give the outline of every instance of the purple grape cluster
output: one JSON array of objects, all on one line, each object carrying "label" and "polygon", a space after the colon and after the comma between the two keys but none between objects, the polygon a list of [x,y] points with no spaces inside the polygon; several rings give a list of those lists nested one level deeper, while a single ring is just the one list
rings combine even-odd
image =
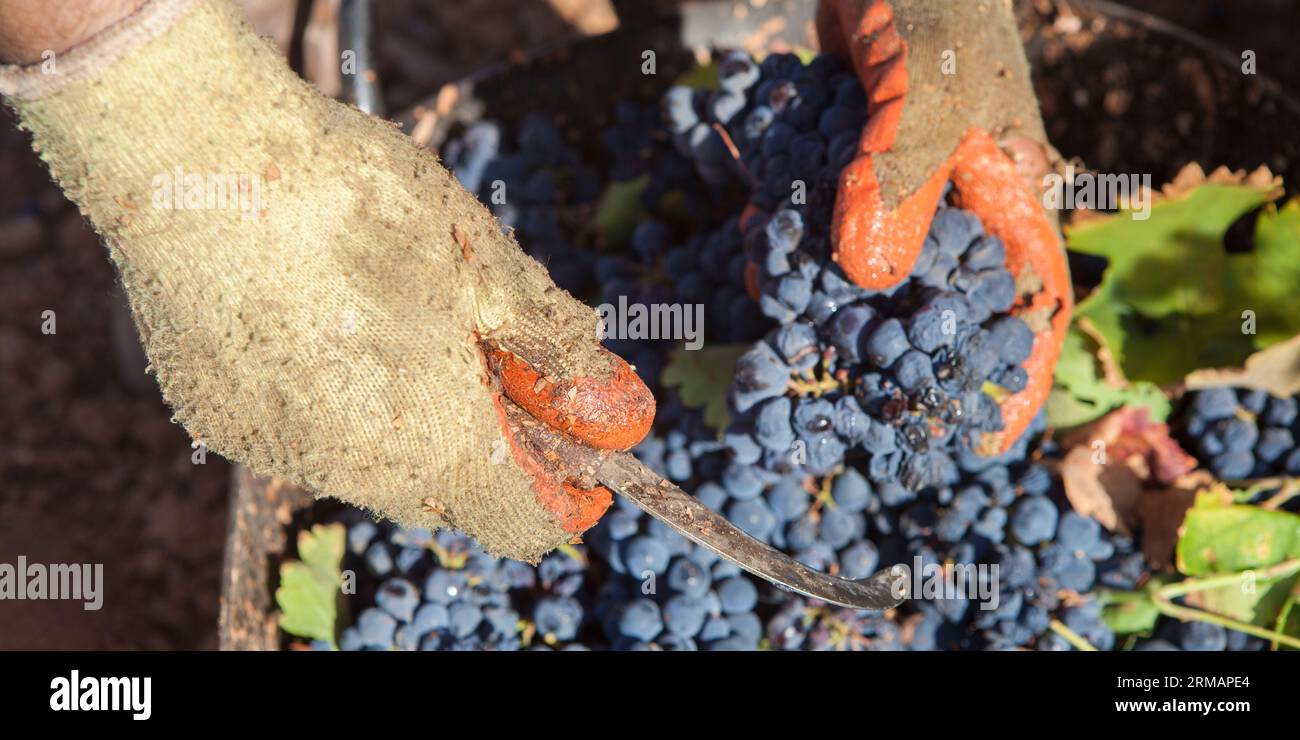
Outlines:
[{"label": "purple grape cluster", "polygon": [[1214,624],[1202,621],[1179,622],[1174,620],[1164,619],[1157,628],[1154,637],[1140,642],[1133,649],[1141,651],[1264,651],[1270,649],[1268,642],[1260,638]]},{"label": "purple grape cluster", "polygon": [[533,258],[547,265],[556,284],[576,295],[585,295],[596,284],[590,255],[567,237],[565,220],[576,210],[592,208],[601,194],[602,182],[595,169],[584,163],[578,153],[564,141],[561,130],[543,116],[531,113],[522,120],[513,138],[514,148],[508,149],[511,140],[500,125],[489,120],[476,123],[446,145],[443,159],[467,190],[477,196],[506,228],[513,229],[519,241]]},{"label": "purple grape cluster", "polygon": [[[829,475],[848,455],[865,454],[868,476],[874,482],[896,481],[914,490],[930,485],[952,485],[959,475],[959,458],[981,448],[984,435],[1001,430],[1000,408],[986,390],[1008,395],[1023,390],[1028,379],[1022,365],[1032,349],[1033,333],[1023,321],[1007,314],[1016,297],[1014,280],[1005,267],[1005,247],[973,215],[942,202],[910,278],[883,292],[856,287],[831,260],[827,233],[840,170],[851,160],[868,109],[859,81],[830,57],[820,56],[805,66],[795,55],[771,55],[760,63],[733,51],[720,59],[718,91],[671,88],[664,98],[664,114],[679,150],[692,156],[703,179],[718,184],[730,175],[750,185],[749,202],[760,210],[745,222],[743,255],[756,269],[760,311],[778,326],[739,360],[730,401],[738,422],[727,436],[739,461],[782,473],[794,467],[814,475]],[[733,256],[728,271],[740,271]]]},{"label": "purple grape cluster", "polygon": [[678,151],[664,122],[658,105],[641,106],[623,101],[615,106],[613,124],[604,132],[603,143],[610,160],[608,176],[612,183],[626,183],[645,177],[645,185],[640,196],[641,207],[648,213],[659,211],[665,198],[671,198],[675,208],[694,221],[707,218],[715,191],[697,178],[693,161]]},{"label": "purple grape cluster", "polygon": [[1233,480],[1283,475],[1300,476],[1300,450],[1295,443],[1300,427],[1297,398],[1273,396],[1264,391],[1218,387],[1187,394],[1173,424],[1174,431],[1187,450],[1220,479]]},{"label": "purple grape cluster", "polygon": [[593,552],[604,558],[611,571],[594,598],[594,614],[613,650],[753,650],[759,647],[763,626],[757,611],[759,590],[755,581],[742,573],[739,567],[688,541],[626,501],[622,500],[587,536]]},{"label": "purple grape cluster", "polygon": [[[835,608],[773,587],[693,544],[622,499],[585,537],[586,544],[551,554],[537,567],[491,558],[464,537],[379,526],[349,512],[349,565],[362,573],[361,610],[341,635],[345,649],[881,650],[1064,650],[1075,636],[1103,650],[1118,647],[1093,594],[1099,588],[1130,590],[1144,586],[1152,572],[1135,543],[1074,512],[1043,460],[1060,455],[1041,418],[1001,456],[981,456],[983,436],[1003,428],[996,399],[1023,388],[1033,332],[1007,312],[1016,296],[1002,244],[967,212],[942,201],[909,278],[885,292],[853,286],[829,257],[827,233],[839,172],[852,156],[868,110],[858,82],[832,59],[771,55],[760,63],[739,52],[720,57],[717,90],[669,89],[658,106],[620,105],[606,136],[613,182],[646,177],[645,212],[622,254],[562,249],[566,204],[595,200],[586,168],[567,151],[553,126],[533,116],[520,129],[516,153],[506,154],[499,131],[471,129],[446,155],[464,182],[488,202],[493,181],[507,183],[509,207],[500,209],[527,248],[560,279],[589,274],[598,301],[704,303],[708,342],[746,344],[728,392],[731,423],[717,432],[657,381],[672,341],[608,340],[607,344],[634,364],[660,400],[655,429],[633,453],[748,533],[816,569],[858,579],[896,562],[960,576],[968,592],[996,598],[913,599],[886,614]],[[1207,391],[1189,397],[1180,431],[1215,472],[1290,473],[1296,402],[1239,391]],[[1164,620],[1136,649],[1259,649],[1260,641],[1211,625]],[[659,207],[672,199],[689,206],[674,214]],[[757,301],[746,290],[746,270],[759,288]]]},{"label": "purple grape cluster", "polygon": [[[1006,313],[1014,299],[1014,282],[1002,263],[1004,249],[998,239],[985,235],[978,219],[959,209],[941,205],[911,277],[891,290],[874,294],[849,284],[835,266],[804,260],[817,273],[809,280],[790,272],[780,280],[821,285],[829,299],[810,313],[807,301],[764,301],[785,311],[778,319],[782,324],[740,358],[730,398],[738,426],[753,441],[737,443],[736,454],[778,473],[797,466],[813,475],[827,475],[851,456],[862,456],[867,476],[875,483],[915,489],[956,484],[963,469],[975,464],[986,435],[1002,430],[1001,412],[994,396],[1019,392],[1028,380],[1022,364],[1032,350],[1034,335],[1023,321]],[[769,255],[785,249],[770,244],[800,240],[802,219],[797,210],[778,210],[755,241],[768,245]]]},{"label": "purple grape cluster", "polygon": [[471,538],[449,531],[411,530],[369,520],[355,510],[348,510],[337,519],[347,527],[344,567],[358,574],[359,593],[347,603],[364,605],[338,637],[341,650],[467,650],[584,649],[578,637],[587,624],[588,607],[585,603],[588,577],[585,550],[577,546],[548,554],[538,566],[489,556]]}]

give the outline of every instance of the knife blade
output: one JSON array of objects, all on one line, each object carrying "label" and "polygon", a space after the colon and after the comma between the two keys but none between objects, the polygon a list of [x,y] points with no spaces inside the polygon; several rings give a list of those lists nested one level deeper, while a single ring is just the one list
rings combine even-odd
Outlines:
[{"label": "knife blade", "polygon": [[856,609],[881,610],[893,608],[907,598],[910,574],[906,566],[896,565],[861,580],[844,579],[814,570],[746,534],[726,519],[654,472],[628,453],[614,453],[607,457],[596,473],[597,479],[605,486],[636,503],[639,507],[691,541],[712,551],[745,570],[786,589],[833,604]]}]

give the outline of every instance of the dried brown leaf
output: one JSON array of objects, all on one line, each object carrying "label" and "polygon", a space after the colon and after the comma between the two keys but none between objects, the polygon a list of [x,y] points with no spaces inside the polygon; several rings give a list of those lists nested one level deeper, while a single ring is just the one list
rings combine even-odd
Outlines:
[{"label": "dried brown leaf", "polygon": [[1125,407],[1117,410],[1070,435],[1064,442],[1066,453],[1059,470],[1067,498],[1076,512],[1096,519],[1110,530],[1130,535],[1140,519],[1139,509],[1145,493],[1149,488],[1169,486],[1196,467],[1196,461],[1170,437],[1167,425],[1150,421],[1146,408]]},{"label": "dried brown leaf", "polygon": [[1242,368],[1225,368],[1205,369],[1194,371],[1185,378],[1187,388],[1193,390],[1219,386],[1244,387],[1265,391],[1275,396],[1286,397],[1300,393],[1300,334],[1286,341],[1271,346],[1248,357]]},{"label": "dried brown leaf", "polygon": [[1207,470],[1199,469],[1180,477],[1173,485],[1161,490],[1148,491],[1142,496],[1138,510],[1138,516],[1142,529],[1142,547],[1144,556],[1154,567],[1161,569],[1171,564],[1180,529],[1187,511],[1194,504],[1197,493],[1215,483],[1213,476]]}]

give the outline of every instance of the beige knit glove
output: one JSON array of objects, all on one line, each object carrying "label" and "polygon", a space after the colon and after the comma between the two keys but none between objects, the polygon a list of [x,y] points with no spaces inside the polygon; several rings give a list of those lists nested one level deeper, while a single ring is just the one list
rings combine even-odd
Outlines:
[{"label": "beige knit glove", "polygon": [[[548,459],[547,445],[520,436],[520,421],[555,431],[551,443],[626,449],[641,439],[653,418],[653,399],[625,362],[598,347],[596,314],[554,286],[546,274],[432,156],[393,127],[322,96],[292,73],[272,46],[256,37],[226,0],[157,0],[57,60],[57,73],[43,75],[41,67],[3,69],[0,84],[57,181],[104,238],[124,282],[148,357],[178,421],[209,448],[262,474],[278,475],[410,526],[450,526],[474,536],[491,552],[531,561],[592,525],[609,504],[609,492]],[[509,394],[534,415],[527,418],[501,393]]]}]

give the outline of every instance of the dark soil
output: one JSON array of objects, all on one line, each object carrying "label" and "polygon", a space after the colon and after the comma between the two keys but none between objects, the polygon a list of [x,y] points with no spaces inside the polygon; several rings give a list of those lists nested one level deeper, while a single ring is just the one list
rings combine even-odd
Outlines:
[{"label": "dark soil", "polygon": [[[0,601],[0,649],[190,649],[215,647],[218,581],[224,536],[228,463],[211,454],[204,465],[192,465],[189,440],[153,390],[135,396],[115,364],[111,329],[118,294],[106,251],[72,205],[61,196],[7,114],[0,126],[0,323],[0,481],[0,562],[13,564],[21,554],[31,563],[103,563],[103,609],[87,612],[78,601]],[[42,334],[43,311],[54,311],[56,334]],[[141,373],[128,381],[153,383]]]},{"label": "dark soil", "polygon": [[[1078,16],[1060,12],[1061,3],[1038,0],[1021,6],[1026,45],[1034,66],[1035,83],[1050,140],[1062,153],[1090,169],[1108,173],[1149,174],[1155,188],[1170,180],[1189,162],[1198,162],[1208,172],[1219,166],[1250,171],[1264,164],[1281,176],[1293,194],[1300,185],[1300,141],[1293,135],[1300,120],[1300,99],[1281,85],[1274,87],[1261,76],[1285,77],[1294,83],[1297,70],[1297,48],[1284,42],[1277,32],[1285,21],[1300,22],[1300,11],[1292,3],[1270,15],[1264,11],[1283,4],[1264,0],[1228,3],[1142,1],[1138,4],[1158,8],[1183,7],[1182,19],[1201,23],[1224,42],[1208,52],[1191,37],[1170,35],[1133,20],[1106,20],[1077,6]],[[1246,48],[1255,51],[1259,75],[1243,75],[1241,55]],[[1259,10],[1247,22],[1241,12],[1252,6]],[[1232,14],[1220,9],[1224,4],[1234,8]]]}]

